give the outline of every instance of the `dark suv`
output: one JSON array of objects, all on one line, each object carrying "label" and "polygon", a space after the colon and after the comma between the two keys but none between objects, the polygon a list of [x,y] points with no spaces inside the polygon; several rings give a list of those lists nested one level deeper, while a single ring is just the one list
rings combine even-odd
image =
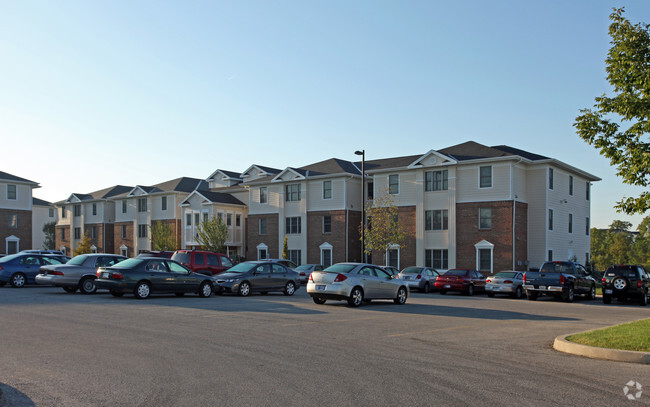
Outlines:
[{"label": "dark suv", "polygon": [[640,305],[644,306],[648,304],[648,294],[650,287],[650,274],[643,266],[635,265],[612,265],[604,272],[602,280],[603,300],[604,304],[610,304],[614,296],[620,303],[628,299],[638,299]]},{"label": "dark suv", "polygon": [[230,258],[225,255],[209,251],[195,250],[177,250],[170,258],[182,264],[194,272],[211,276],[221,273],[234,265]]}]

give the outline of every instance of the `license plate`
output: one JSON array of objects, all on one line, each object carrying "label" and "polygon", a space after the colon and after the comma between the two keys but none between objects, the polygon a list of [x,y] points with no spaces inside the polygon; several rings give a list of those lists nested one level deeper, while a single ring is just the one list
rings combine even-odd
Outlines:
[{"label": "license plate", "polygon": [[110,277],[110,273],[109,272],[105,272],[101,274],[102,276],[102,278],[107,279]]},{"label": "license plate", "polygon": [[451,288],[451,286],[449,285],[444,285],[444,288]]},{"label": "license plate", "polygon": [[316,290],[319,291],[324,291],[326,287],[325,285],[316,285]]},{"label": "license plate", "polygon": [[614,291],[610,289],[606,289],[605,292],[605,294],[612,294],[613,292]]}]

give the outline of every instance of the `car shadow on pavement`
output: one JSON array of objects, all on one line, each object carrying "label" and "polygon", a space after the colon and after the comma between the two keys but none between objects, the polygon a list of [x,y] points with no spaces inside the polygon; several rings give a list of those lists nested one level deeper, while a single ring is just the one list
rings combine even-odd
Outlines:
[{"label": "car shadow on pavement", "polygon": [[0,406],[13,407],[30,407],[35,406],[32,400],[23,393],[12,387],[0,382]]}]

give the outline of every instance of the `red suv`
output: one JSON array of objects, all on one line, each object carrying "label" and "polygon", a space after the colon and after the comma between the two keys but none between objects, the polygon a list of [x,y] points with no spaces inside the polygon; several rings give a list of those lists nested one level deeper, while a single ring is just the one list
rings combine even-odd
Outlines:
[{"label": "red suv", "polygon": [[172,255],[171,259],[177,261],[190,269],[194,272],[207,275],[215,275],[221,273],[234,265],[234,264],[228,256],[221,254],[208,251],[194,250],[178,250]]}]

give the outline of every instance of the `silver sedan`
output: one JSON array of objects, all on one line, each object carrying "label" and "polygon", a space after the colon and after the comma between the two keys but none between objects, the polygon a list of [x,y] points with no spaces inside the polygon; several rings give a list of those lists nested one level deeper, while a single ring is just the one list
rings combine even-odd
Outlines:
[{"label": "silver sedan", "polygon": [[380,267],[364,263],[339,263],[329,267],[322,271],[315,271],[311,273],[306,290],[316,304],[323,304],[328,300],[346,300],[351,307],[358,307],[364,302],[369,302],[374,299],[391,299],[397,304],[405,304],[410,290],[403,281],[390,275]]},{"label": "silver sedan", "polygon": [[518,299],[523,297],[523,273],[515,271],[503,271],[487,278],[485,289],[489,297],[493,297],[498,293],[508,294],[512,297]]}]

